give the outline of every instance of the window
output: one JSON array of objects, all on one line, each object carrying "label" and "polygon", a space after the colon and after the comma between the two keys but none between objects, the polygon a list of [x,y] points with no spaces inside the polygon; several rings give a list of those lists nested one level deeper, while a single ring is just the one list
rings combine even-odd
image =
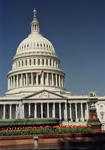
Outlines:
[{"label": "window", "polygon": [[46,58],[46,65],[48,65],[48,60]]},{"label": "window", "polygon": [[20,66],[20,60],[19,62],[19,68]]},{"label": "window", "polygon": [[42,59],[42,65],[44,65],[44,59]]},{"label": "window", "polygon": [[53,61],[53,67],[54,65],[54,59]]},{"label": "window", "polygon": [[25,64],[27,67],[27,60],[25,60]]},{"label": "window", "polygon": [[34,58],[34,66],[36,64],[36,60]]},{"label": "window", "polygon": [[51,65],[51,59],[50,61],[50,67]]},{"label": "window", "polygon": [[31,65],[31,58],[29,61],[29,65]]},{"label": "window", "polygon": [[40,65],[40,59],[38,59],[38,65]]},{"label": "window", "polygon": [[103,105],[100,105],[100,109],[103,109]]},{"label": "window", "polygon": [[22,67],[23,65],[23,59],[22,61]]},{"label": "window", "polygon": [[104,113],[101,113],[101,120],[105,119],[104,118]]}]

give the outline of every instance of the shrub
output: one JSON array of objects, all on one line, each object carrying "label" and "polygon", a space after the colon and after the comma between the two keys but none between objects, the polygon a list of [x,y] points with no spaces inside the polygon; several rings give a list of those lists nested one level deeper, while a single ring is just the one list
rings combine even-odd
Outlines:
[{"label": "shrub", "polygon": [[0,135],[0,136],[4,136],[19,135],[26,135],[41,134],[56,134],[71,133],[91,133],[92,131],[90,127],[91,126],[74,126],[70,125],[72,126],[46,126],[42,127],[44,126],[36,127],[15,127],[9,128],[11,127],[5,128],[1,128]]}]

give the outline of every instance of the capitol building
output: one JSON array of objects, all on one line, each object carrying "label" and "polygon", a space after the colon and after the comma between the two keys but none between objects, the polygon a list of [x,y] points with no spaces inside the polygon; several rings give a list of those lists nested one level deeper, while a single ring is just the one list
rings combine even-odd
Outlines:
[{"label": "capitol building", "polygon": [[9,71],[7,75],[8,81],[8,89],[4,96],[0,98],[0,119],[28,118],[30,116],[34,118],[59,118],[62,125],[83,125],[87,124],[87,121],[89,117],[89,99],[97,99],[96,108],[98,117],[102,125],[102,130],[105,130],[105,96],[98,96],[97,92],[90,92],[85,95],[72,95],[70,91],[66,91],[65,86],[65,73],[60,67],[60,60],[56,53],[54,48],[52,44],[49,40],[42,36],[40,32],[40,24],[37,19],[36,14],[35,8],[33,12],[34,13],[33,20],[31,23],[31,32],[19,45],[16,51],[16,55],[12,58],[12,70]]}]

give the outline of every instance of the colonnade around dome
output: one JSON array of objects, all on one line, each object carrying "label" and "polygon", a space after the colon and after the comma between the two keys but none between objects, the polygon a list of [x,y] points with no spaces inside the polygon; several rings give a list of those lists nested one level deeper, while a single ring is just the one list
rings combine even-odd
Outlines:
[{"label": "colonnade around dome", "polygon": [[32,86],[32,87],[34,86],[38,87],[36,86],[44,86],[57,87],[63,89],[65,89],[65,80],[64,76],[53,72],[47,72],[45,71],[41,74],[43,75],[38,75],[39,72],[38,71],[36,72],[28,72],[28,70],[25,74],[25,72],[23,73],[14,75],[9,77],[8,80],[8,90],[15,88],[23,87]]}]

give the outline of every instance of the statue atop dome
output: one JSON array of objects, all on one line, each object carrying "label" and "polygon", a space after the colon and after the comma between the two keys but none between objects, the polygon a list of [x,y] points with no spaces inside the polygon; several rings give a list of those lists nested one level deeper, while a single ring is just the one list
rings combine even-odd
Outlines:
[{"label": "statue atop dome", "polygon": [[34,12],[34,17],[36,17],[36,13],[37,13],[36,9],[34,7],[33,14]]}]

